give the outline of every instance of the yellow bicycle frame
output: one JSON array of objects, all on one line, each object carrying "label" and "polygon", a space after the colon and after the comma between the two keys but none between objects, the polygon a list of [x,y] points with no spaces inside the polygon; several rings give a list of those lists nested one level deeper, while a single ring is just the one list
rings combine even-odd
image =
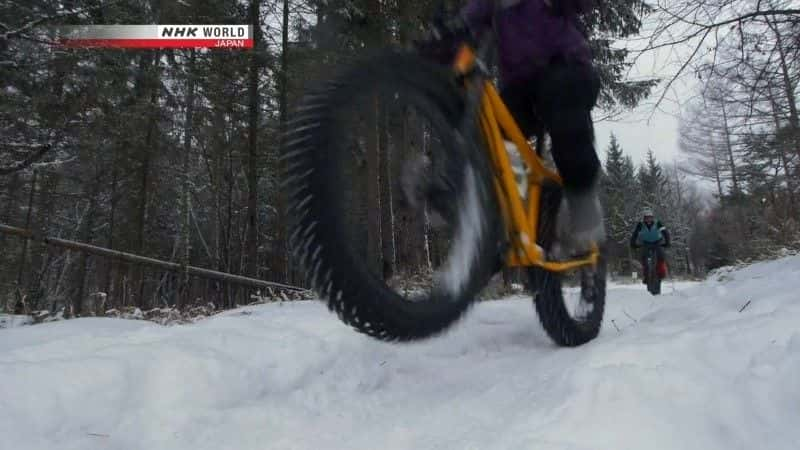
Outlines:
[{"label": "yellow bicycle frame", "polygon": [[[487,145],[493,168],[495,188],[499,204],[511,243],[506,262],[508,267],[529,266],[537,266],[549,271],[560,272],[598,263],[599,250],[595,244],[587,257],[565,261],[548,261],[543,250],[537,243],[541,196],[543,183],[550,181],[562,185],[562,179],[558,173],[546,167],[537,153],[525,137],[492,83],[484,79],[481,93],[479,124]],[[528,169],[528,180],[527,203],[519,194],[503,140],[509,140],[515,144],[525,165]],[[458,74],[468,74],[476,65],[476,55],[471,46],[465,44],[460,47],[454,62],[454,68]]]}]

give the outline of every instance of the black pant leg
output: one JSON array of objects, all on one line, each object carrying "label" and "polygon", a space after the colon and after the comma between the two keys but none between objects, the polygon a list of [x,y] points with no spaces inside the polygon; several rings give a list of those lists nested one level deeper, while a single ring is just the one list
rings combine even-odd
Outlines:
[{"label": "black pant leg", "polygon": [[534,136],[540,129],[541,125],[534,109],[534,86],[532,82],[530,83],[520,83],[503,86],[500,92],[501,99],[506,106],[517,123],[524,136],[527,138]]},{"label": "black pant leg", "polygon": [[590,113],[596,101],[599,90],[599,79],[591,66],[568,64],[558,64],[545,70],[536,82],[536,107],[551,137],[553,158],[564,181],[565,189],[577,192],[590,189],[594,185],[601,165],[594,146],[594,131]]}]

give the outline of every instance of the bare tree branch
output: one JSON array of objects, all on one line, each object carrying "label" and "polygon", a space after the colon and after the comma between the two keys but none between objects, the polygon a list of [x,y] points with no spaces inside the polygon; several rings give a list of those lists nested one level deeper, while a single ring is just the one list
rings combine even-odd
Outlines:
[{"label": "bare tree branch", "polygon": [[[686,60],[675,74],[671,78],[665,87],[655,105],[657,108],[659,104],[660,105],[669,90],[676,80],[678,79],[700,49],[707,36],[710,34],[713,29],[709,27],[705,32],[700,41],[696,46],[689,58],[686,59]],[[650,119],[655,114],[655,108],[651,114]]]}]

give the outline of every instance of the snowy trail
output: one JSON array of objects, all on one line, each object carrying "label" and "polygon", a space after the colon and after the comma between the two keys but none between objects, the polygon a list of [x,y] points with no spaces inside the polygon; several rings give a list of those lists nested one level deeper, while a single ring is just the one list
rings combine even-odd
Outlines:
[{"label": "snowy trail", "polygon": [[163,327],[145,322],[104,319],[86,319],[0,330],[0,449],[195,449],[589,449],[799,449],[800,441],[800,257],[790,257],[725,274],[724,279],[664,286],[665,295],[654,299],[640,286],[612,286],[603,330],[597,340],[577,349],[557,349],[541,330],[528,297],[480,304],[446,336],[404,346],[375,342],[345,327],[318,302],[307,302],[244,308],[194,325]]}]

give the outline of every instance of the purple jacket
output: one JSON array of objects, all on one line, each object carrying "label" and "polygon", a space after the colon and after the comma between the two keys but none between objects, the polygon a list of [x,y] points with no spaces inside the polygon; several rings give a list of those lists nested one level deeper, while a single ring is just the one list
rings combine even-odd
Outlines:
[{"label": "purple jacket", "polygon": [[577,14],[589,9],[591,0],[551,0],[562,8],[564,15],[556,16],[543,0],[471,0],[460,13],[473,32],[480,33],[493,25],[497,36],[501,83],[524,82],[532,78],[543,67],[547,66],[555,56],[562,57],[566,60],[589,64],[591,60],[591,55],[587,40],[577,28]]}]

